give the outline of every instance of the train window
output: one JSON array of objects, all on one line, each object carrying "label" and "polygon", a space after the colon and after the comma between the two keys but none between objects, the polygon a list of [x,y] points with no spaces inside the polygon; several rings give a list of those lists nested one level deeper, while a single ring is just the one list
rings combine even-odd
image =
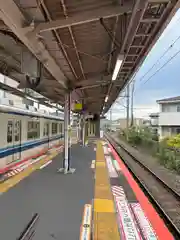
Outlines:
[{"label": "train window", "polygon": [[63,124],[59,123],[59,133],[63,134],[62,133],[62,125]]},{"label": "train window", "polygon": [[58,130],[58,124],[56,123],[52,123],[52,134],[57,134]]},{"label": "train window", "polygon": [[16,142],[19,141],[20,141],[20,132],[21,134],[20,129],[20,121],[16,121],[14,127],[14,138]]},{"label": "train window", "polygon": [[40,122],[34,121],[29,121],[28,124],[28,128],[27,137],[28,141],[30,139],[35,139],[40,137]]},{"label": "train window", "polygon": [[7,130],[7,143],[11,143],[13,139],[12,140],[13,132],[13,121],[8,121]]},{"label": "train window", "polygon": [[43,136],[46,136],[46,124],[45,122],[43,132]]},{"label": "train window", "polygon": [[49,123],[44,123],[44,125],[43,136],[48,136],[49,134]]},{"label": "train window", "polygon": [[38,122],[37,127],[37,138],[40,138],[40,122]]}]

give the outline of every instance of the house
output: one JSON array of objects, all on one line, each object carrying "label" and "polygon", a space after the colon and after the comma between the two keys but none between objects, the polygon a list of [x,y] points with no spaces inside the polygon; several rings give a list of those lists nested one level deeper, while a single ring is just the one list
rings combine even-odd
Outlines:
[{"label": "house", "polygon": [[160,107],[159,120],[158,119],[159,125],[159,131],[160,139],[170,136],[175,135],[180,133],[180,96],[176,96],[178,97],[167,98],[159,100],[157,100],[157,104],[158,103]]},{"label": "house", "polygon": [[[126,129],[127,125],[127,121],[126,118],[119,118],[121,119],[114,120],[112,124],[113,124],[114,128],[116,125],[116,129]],[[142,118],[134,118],[133,121],[133,126],[137,127],[141,127],[144,126],[144,119]],[[131,120],[129,120],[129,127],[131,123]]]},{"label": "house", "polygon": [[110,128],[110,125],[111,121],[105,118],[101,119],[100,120],[100,127],[101,129],[105,129]]},{"label": "house", "polygon": [[148,116],[150,117],[150,125],[151,129],[155,132],[159,132],[159,113],[152,113]]}]

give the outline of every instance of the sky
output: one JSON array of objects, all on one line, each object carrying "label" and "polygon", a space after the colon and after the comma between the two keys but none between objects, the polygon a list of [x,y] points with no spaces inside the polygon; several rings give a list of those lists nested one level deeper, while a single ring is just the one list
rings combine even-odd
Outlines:
[{"label": "sky", "polygon": [[[144,62],[135,76],[134,99],[134,113],[135,117],[142,117],[147,118],[150,113],[159,111],[159,107],[156,100],[168,97],[180,96],[180,27],[177,26],[180,25],[180,8],[172,19],[168,26],[162,34],[159,39],[146,58]],[[122,92],[118,100],[117,99],[118,103],[115,103],[112,108],[112,118],[115,119],[125,117],[126,113],[126,107],[125,109],[126,100],[121,97],[126,93]],[[109,112],[107,115],[109,119]],[[164,63],[166,65],[163,67]],[[169,61],[169,63],[165,63]]]}]

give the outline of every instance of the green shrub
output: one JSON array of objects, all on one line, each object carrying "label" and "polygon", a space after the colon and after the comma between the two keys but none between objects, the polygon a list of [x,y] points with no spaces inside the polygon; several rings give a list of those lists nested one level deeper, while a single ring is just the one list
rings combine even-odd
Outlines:
[{"label": "green shrub", "polygon": [[179,174],[180,172],[180,158],[176,158],[176,170]]},{"label": "green shrub", "polygon": [[177,135],[172,137],[171,137],[167,139],[167,145],[172,148],[176,149],[180,149],[180,134]]},{"label": "green shrub", "polygon": [[177,135],[173,137],[164,138],[163,140],[159,142],[158,140],[158,136],[150,131],[151,130],[146,127],[142,128],[138,128],[132,127],[127,130],[123,130],[121,133],[121,138],[123,134],[123,136],[131,145],[136,146],[140,146],[144,148],[154,156],[158,157],[160,164],[161,164],[170,169],[175,170],[179,173],[180,173],[180,134]]}]

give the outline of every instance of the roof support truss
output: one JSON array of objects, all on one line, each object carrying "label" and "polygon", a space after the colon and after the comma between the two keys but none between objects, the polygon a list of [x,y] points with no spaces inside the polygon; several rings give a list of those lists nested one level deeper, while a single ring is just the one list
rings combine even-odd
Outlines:
[{"label": "roof support truss", "polygon": [[27,29],[27,32],[33,30],[33,34],[37,34],[44,31],[48,31],[61,28],[73,26],[90,22],[98,20],[101,18],[109,18],[114,16],[118,16],[132,11],[132,4],[130,3],[124,3],[124,5],[122,6],[116,6],[105,8],[100,9],[87,12],[83,14],[80,14],[76,16],[70,17],[66,19],[56,20],[48,22],[38,24],[35,28],[34,30],[32,26],[24,28]]},{"label": "roof support truss", "polygon": [[65,88],[66,88],[66,79],[60,68],[45,47],[45,45],[39,40],[35,37],[33,37],[30,39],[26,36],[26,32],[24,31],[23,27],[26,21],[26,20],[22,13],[13,0],[9,0],[3,1],[5,0],[0,0],[0,17],[5,23],[16,35],[27,47],[37,58],[38,60],[42,62],[47,69],[58,82]]},{"label": "roof support truss", "polygon": [[[70,34],[73,44],[76,54],[79,64],[84,80],[85,78],[86,80],[82,64],[79,53],[77,49],[77,48],[73,32],[71,26],[69,26],[68,29],[70,33]],[[61,4],[63,8],[64,15],[66,18],[66,19],[70,18],[68,16],[67,10],[65,5],[64,0],[61,0]]]}]

